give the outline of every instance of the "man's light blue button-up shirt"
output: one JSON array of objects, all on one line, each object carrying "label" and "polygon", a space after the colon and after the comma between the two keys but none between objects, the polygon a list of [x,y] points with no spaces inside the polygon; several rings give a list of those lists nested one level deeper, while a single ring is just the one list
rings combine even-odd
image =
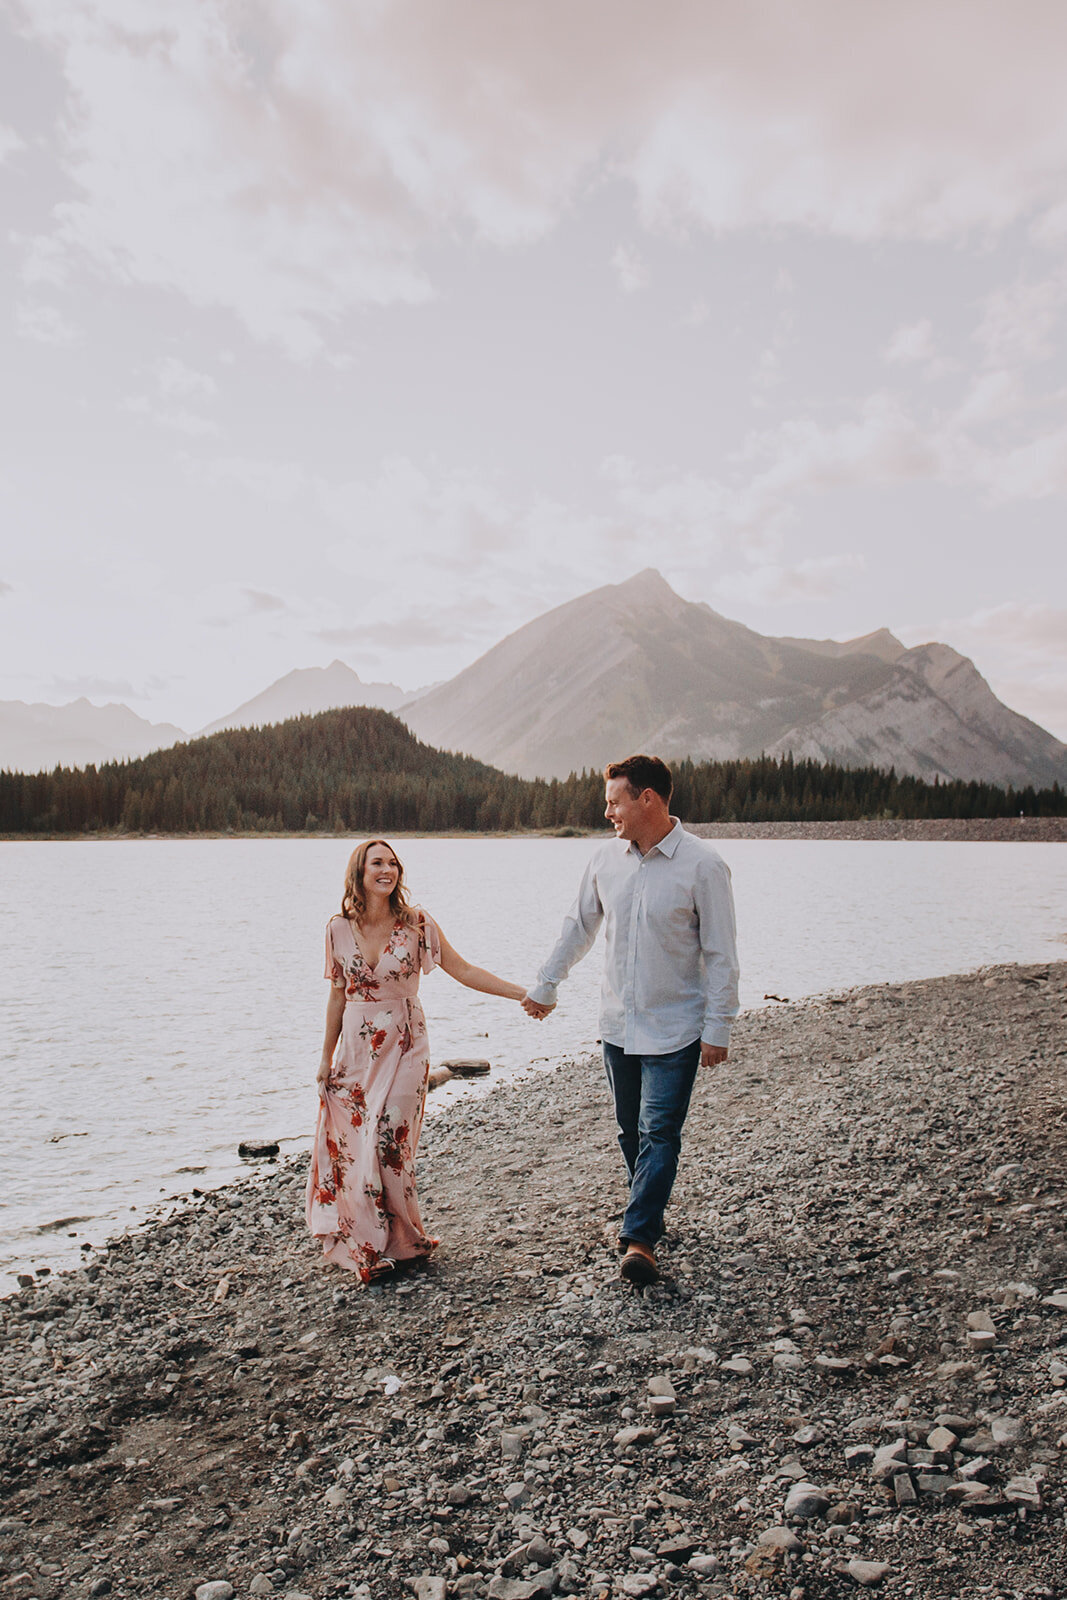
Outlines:
[{"label": "man's light blue button-up shirt", "polygon": [[590,861],[559,939],[528,995],[539,1004],[555,1004],[557,986],[592,946],[602,921],[605,925],[606,956],[601,998],[600,1027],[602,1038],[632,1054],[668,1054],[699,1038],[714,1046],[728,1047],[731,1025],[739,1010],[735,921],[730,872],[720,855],[673,820],[673,829],[643,856],[635,844],[613,841],[604,845]]}]

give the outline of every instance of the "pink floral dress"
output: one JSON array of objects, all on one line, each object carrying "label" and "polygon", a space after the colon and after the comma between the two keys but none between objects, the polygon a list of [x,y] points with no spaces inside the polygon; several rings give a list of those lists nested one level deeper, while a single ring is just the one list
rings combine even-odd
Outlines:
[{"label": "pink floral dress", "polygon": [[415,1182],[415,1154],[423,1117],[429,1064],[427,1031],[418,993],[419,976],[441,963],[438,928],[429,916],[419,910],[416,924],[408,926],[398,919],[376,967],[368,967],[360,951],[350,921],[336,914],[327,925],[325,977],[346,995],[341,1034],[320,1105],[307,1188],[306,1213],[311,1234],[323,1241],[324,1258],[369,1280],[380,1257],[403,1260],[430,1254],[439,1241],[426,1235],[420,1215]]}]

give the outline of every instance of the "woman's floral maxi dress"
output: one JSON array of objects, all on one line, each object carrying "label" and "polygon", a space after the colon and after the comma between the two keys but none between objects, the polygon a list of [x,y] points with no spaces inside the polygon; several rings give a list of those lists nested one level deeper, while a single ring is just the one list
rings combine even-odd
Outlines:
[{"label": "woman's floral maxi dress", "polygon": [[326,929],[326,979],[346,993],[342,1029],[329,1078],[322,1093],[307,1189],[306,1214],[311,1233],[322,1240],[326,1260],[358,1273],[366,1283],[380,1257],[402,1260],[429,1254],[439,1242],[425,1233],[419,1210],[415,1179],[415,1154],[424,1111],[429,1062],[427,1032],[418,993],[419,976],[440,963],[439,934],[431,918],[419,910],[414,926],[397,920],[377,966],[369,968],[361,955],[350,921],[336,914]]}]

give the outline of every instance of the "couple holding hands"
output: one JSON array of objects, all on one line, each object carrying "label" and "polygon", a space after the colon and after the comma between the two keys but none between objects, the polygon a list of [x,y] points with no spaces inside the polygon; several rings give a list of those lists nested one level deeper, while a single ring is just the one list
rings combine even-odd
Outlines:
[{"label": "couple holding hands", "polygon": [[365,841],[348,861],[341,912],[326,925],[326,977],[331,983],[319,1080],[320,1104],[307,1189],[307,1222],[329,1262],[357,1273],[365,1284],[382,1279],[401,1263],[428,1257],[438,1242],[423,1229],[416,1190],[415,1155],[423,1115],[429,1066],[427,1033],[418,991],[419,975],[437,966],[466,987],[518,1002],[539,1021],[555,1007],[557,986],[592,945],[603,921],[607,948],[599,1018],[605,1065],[630,1187],[620,1231],[621,1276],[647,1285],[659,1276],[654,1253],[677,1168],[683,1126],[698,1068],[726,1061],[730,1027],[738,1011],[735,924],[729,869],[717,852],[687,832],[670,812],[670,769],[657,758],[638,754],[605,767],[605,815],[616,836],[600,848],[588,864],[558,941],[528,992],[461,958],[426,911],[408,904],[400,861],[385,840]]}]

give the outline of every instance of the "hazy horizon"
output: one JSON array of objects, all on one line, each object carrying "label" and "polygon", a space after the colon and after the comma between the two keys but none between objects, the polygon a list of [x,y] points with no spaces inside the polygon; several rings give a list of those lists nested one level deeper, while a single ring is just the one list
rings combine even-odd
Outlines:
[{"label": "hazy horizon", "polygon": [[0,249],[12,310],[0,332],[6,411],[0,474],[0,699],[63,704],[82,696],[195,732],[297,668],[345,661],[365,680],[415,688],[450,678],[515,628],[565,601],[654,565],[677,591],[765,634],[844,639],[888,627],[908,646],[937,638],[970,657],[1005,703],[1067,740],[1067,342],[1067,106],[1061,84],[1067,12],[1050,2],[862,8],[819,0],[797,13],[765,0],[717,5],[491,0],[288,7],[176,0],[164,20],[115,0],[12,0],[0,55]]}]

